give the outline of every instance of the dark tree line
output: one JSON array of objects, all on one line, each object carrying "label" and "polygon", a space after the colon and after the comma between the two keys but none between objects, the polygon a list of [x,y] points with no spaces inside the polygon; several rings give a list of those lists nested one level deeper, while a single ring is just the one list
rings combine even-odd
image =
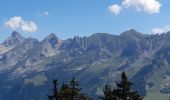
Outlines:
[{"label": "dark tree line", "polygon": [[53,80],[53,89],[51,89],[53,93],[51,94],[53,95],[47,95],[49,100],[91,100],[91,97],[90,97],[86,94],[81,93],[81,90],[79,86],[79,82],[74,78],[68,83],[70,84],[67,84],[63,83],[61,87],[61,88],[58,89],[58,82],[57,80]]},{"label": "dark tree line", "polygon": [[[103,96],[98,98],[104,100],[141,100],[144,98],[140,96],[137,92],[138,91],[134,91],[132,88],[133,83],[130,82],[127,77],[124,71],[121,76],[121,80],[118,84],[117,82],[117,87],[112,89],[111,86],[106,85],[104,89],[103,90]],[[58,89],[58,82],[57,80],[53,80],[53,87],[52,91],[53,91],[52,95],[48,95],[48,99],[51,100],[93,100],[88,95],[84,94],[81,93],[81,90],[79,86],[79,82],[73,78],[70,82],[69,84],[62,84],[61,88]]]}]

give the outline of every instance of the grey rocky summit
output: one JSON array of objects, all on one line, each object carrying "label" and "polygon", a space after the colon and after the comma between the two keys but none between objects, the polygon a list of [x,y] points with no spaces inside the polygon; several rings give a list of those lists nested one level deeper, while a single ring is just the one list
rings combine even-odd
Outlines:
[{"label": "grey rocky summit", "polygon": [[16,31],[13,31],[10,37],[7,38],[2,44],[5,46],[13,46],[17,45],[21,43],[25,40],[25,38],[21,36],[21,34]]}]

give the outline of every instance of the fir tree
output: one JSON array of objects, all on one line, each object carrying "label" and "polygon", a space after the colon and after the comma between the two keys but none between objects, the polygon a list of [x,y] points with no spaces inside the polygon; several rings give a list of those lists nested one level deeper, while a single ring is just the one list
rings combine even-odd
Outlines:
[{"label": "fir tree", "polygon": [[78,81],[74,80],[76,79],[74,77],[70,82],[70,88],[71,92],[70,97],[71,95],[71,100],[75,100],[74,99],[78,94],[80,94],[80,90]]},{"label": "fir tree", "polygon": [[69,100],[69,96],[70,92],[69,85],[65,84],[66,83],[63,83],[60,91],[60,99],[63,100]]},{"label": "fir tree", "polygon": [[121,82],[117,84],[118,89],[117,90],[119,98],[125,100],[142,100],[142,96],[141,98],[140,95],[136,92],[138,91],[133,91],[132,88],[133,83],[129,81],[124,71],[121,76],[121,80],[123,80]]},{"label": "fir tree", "polygon": [[69,84],[63,84],[61,88],[60,87],[59,92],[57,87],[58,85],[58,84],[57,80],[53,80],[53,90],[52,88],[53,94],[49,96],[50,95],[47,95],[49,99],[50,100],[91,100],[91,99],[88,95],[84,94],[81,93],[79,86],[79,83],[74,77],[70,82]]},{"label": "fir tree", "polygon": [[56,79],[54,80],[53,81],[53,89],[50,89],[53,91],[53,95],[49,96],[51,95],[47,95],[49,100],[59,100],[58,96],[59,98],[58,92],[58,88],[57,90],[58,85],[58,81]]},{"label": "fir tree", "polygon": [[105,96],[106,97],[102,97],[103,100],[112,100],[112,94],[111,87],[107,85],[106,85],[104,89],[103,88],[103,92]]},{"label": "fir tree", "polygon": [[103,92],[104,92],[104,95],[103,100],[140,100],[144,99],[136,92],[138,91],[133,91],[132,88],[133,83],[130,82],[127,77],[124,71],[121,76],[121,82],[119,83],[117,83],[117,88],[112,90],[111,90],[109,86],[106,85],[106,86]]}]

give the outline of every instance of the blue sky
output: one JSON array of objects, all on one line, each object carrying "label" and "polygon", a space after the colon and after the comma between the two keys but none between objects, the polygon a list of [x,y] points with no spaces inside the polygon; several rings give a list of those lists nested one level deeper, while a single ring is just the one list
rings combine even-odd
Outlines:
[{"label": "blue sky", "polygon": [[[10,35],[13,30],[19,31],[23,36],[27,37],[31,36],[40,39],[40,40],[47,36],[51,33],[55,33],[59,38],[64,39],[70,38],[76,35],[83,36],[88,36],[94,33],[100,32],[114,34],[119,34],[122,32],[132,28],[144,33],[150,34],[151,33],[156,32],[160,33],[165,31],[170,30],[170,4],[169,0],[143,0],[143,2],[140,0],[1,0],[0,3],[0,41],[2,41]],[[18,24],[15,22],[19,20]]]}]

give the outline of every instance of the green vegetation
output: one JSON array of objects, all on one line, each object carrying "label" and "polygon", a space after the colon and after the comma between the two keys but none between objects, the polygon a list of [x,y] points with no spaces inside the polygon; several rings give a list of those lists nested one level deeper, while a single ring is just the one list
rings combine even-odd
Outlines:
[{"label": "green vegetation", "polygon": [[130,82],[127,77],[124,71],[121,76],[121,82],[119,83],[117,83],[117,88],[115,89],[111,89],[111,87],[107,85],[105,87],[103,91],[104,92],[104,96],[100,98],[103,100],[140,100],[144,99],[136,92],[138,91],[133,91],[131,87],[133,83]]},{"label": "green vegetation", "polygon": [[[140,96],[137,92],[138,91],[133,91],[131,87],[134,84],[130,82],[127,77],[124,71],[121,76],[121,82],[119,83],[117,83],[117,88],[115,89],[111,89],[111,87],[107,85],[105,87],[103,90],[103,92],[104,96],[100,97],[100,99],[105,100],[141,100],[144,98]],[[81,89],[79,87],[79,82],[74,78],[69,82],[71,83],[67,84],[64,83],[58,91],[58,82],[57,80],[53,80],[53,90],[52,88],[53,93],[52,95],[48,95],[48,99],[51,100],[92,100],[92,98],[85,94],[83,94],[81,93]]]},{"label": "green vegetation", "polygon": [[52,88],[53,94],[51,95],[47,95],[49,100],[91,100],[91,96],[90,98],[88,95],[81,93],[81,89],[79,87],[79,83],[74,77],[70,82],[69,84],[65,84],[64,82],[60,89],[58,89],[58,82],[57,80],[53,80],[53,90]]}]

